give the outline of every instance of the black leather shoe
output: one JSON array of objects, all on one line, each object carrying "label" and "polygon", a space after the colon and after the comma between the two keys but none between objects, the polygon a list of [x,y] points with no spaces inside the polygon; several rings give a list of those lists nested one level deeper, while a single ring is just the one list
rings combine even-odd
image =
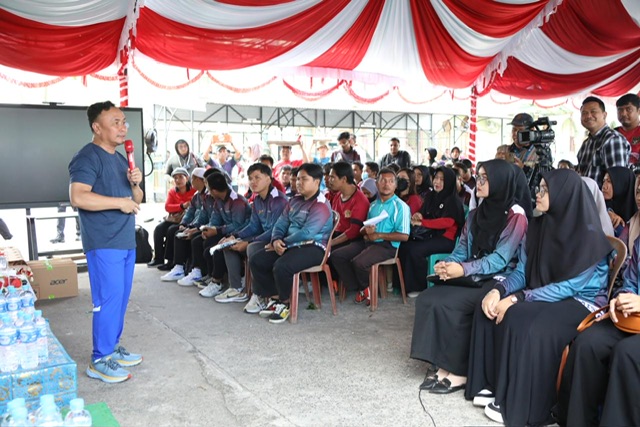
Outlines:
[{"label": "black leather shoe", "polygon": [[160,260],[155,260],[154,258],[151,262],[147,263],[147,266],[150,267],[156,267],[164,264],[164,262]]},{"label": "black leather shoe", "polygon": [[157,266],[158,270],[165,271],[169,271],[173,268],[173,264],[169,263],[164,263],[164,264]]},{"label": "black leather shoe", "polygon": [[429,392],[435,394],[449,394],[460,390],[464,390],[467,384],[463,384],[456,386],[452,387],[450,382],[448,378],[444,378],[444,379],[436,384]]},{"label": "black leather shoe", "polygon": [[439,382],[439,380],[437,374],[432,374],[431,376],[427,376],[419,388],[421,390],[430,390],[434,388]]}]

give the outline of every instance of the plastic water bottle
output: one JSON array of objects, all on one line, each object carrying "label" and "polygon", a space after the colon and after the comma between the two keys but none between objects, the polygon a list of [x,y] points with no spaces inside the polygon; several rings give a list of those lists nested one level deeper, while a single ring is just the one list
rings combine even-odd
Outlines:
[{"label": "plastic water bottle", "polygon": [[46,363],[49,357],[48,346],[48,330],[46,320],[42,316],[42,310],[35,310],[35,321],[34,321],[37,333],[38,360],[40,364]]},{"label": "plastic water bottle", "polygon": [[34,415],[37,419],[43,411],[47,406],[51,406],[57,409],[61,417],[61,413],[57,407],[54,395],[50,394],[45,394],[40,396],[38,409],[34,412]]},{"label": "plastic water bottle", "polygon": [[18,334],[17,330],[8,314],[2,315],[2,326],[0,326],[0,371],[4,373],[13,372],[18,369],[20,362],[20,350],[18,342]]},{"label": "plastic water bottle", "polygon": [[33,316],[35,309],[34,305],[35,303],[35,295],[31,288],[31,286],[27,284],[22,286],[20,294],[19,293],[21,303],[22,311],[28,314],[33,321]]},{"label": "plastic water bottle", "polygon": [[81,398],[77,398],[70,401],[70,412],[66,415],[65,420],[65,427],[92,427],[92,419],[91,415],[84,407],[84,400]]},{"label": "plastic water bottle", "polygon": [[58,409],[55,404],[48,404],[40,408],[40,412],[36,418],[36,425],[42,427],[62,427],[64,426],[62,417]]},{"label": "plastic water bottle", "polygon": [[13,412],[16,408],[21,407],[25,407],[25,398],[16,398],[8,402],[7,406],[7,410],[5,414],[4,413],[0,422],[0,427],[8,427],[10,421],[13,417]]},{"label": "plastic water bottle", "polygon": [[8,423],[8,427],[22,427],[30,425],[28,418],[28,412],[26,406],[20,406],[14,408],[11,415],[11,418]]},{"label": "plastic water bottle", "polygon": [[[6,297],[4,293],[5,292],[0,292],[0,318],[3,314],[7,313],[7,308]],[[1,287],[1,283],[0,285]]]},{"label": "plastic water bottle", "polygon": [[6,296],[6,302],[7,312],[11,318],[14,323],[18,320],[18,314],[20,310],[21,306],[21,301],[19,295],[14,286],[8,286],[8,292]]},{"label": "plastic water bottle", "polygon": [[20,317],[22,320],[22,324],[18,327],[19,333],[19,339],[21,344],[20,363],[22,369],[26,370],[35,369],[38,365],[37,331],[34,323],[29,319],[29,315],[25,313],[20,313]]}]

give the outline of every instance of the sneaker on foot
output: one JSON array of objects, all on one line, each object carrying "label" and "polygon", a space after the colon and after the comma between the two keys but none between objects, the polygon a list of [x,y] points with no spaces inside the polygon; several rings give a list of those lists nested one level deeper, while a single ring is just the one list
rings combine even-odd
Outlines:
[{"label": "sneaker on foot", "polygon": [[360,304],[366,302],[368,306],[370,303],[370,301],[369,288],[368,287],[363,290],[358,292],[355,297],[355,304]]},{"label": "sneaker on foot", "polygon": [[475,396],[473,400],[473,405],[480,407],[485,407],[489,404],[495,402],[495,396],[493,392],[487,389],[483,389],[477,394]]},{"label": "sneaker on foot", "polygon": [[173,264],[169,262],[170,263],[165,263],[158,266],[157,267],[158,270],[163,271],[169,271],[173,268]]},{"label": "sneaker on foot", "polygon": [[274,311],[275,311],[276,307],[276,306],[281,303],[277,300],[273,299],[269,299],[265,307],[259,312],[259,316],[263,318],[269,318]]},{"label": "sneaker on foot", "polygon": [[193,283],[199,288],[202,289],[206,288],[209,283],[211,280],[212,279],[210,275],[206,275],[197,280]]},{"label": "sneaker on foot", "polygon": [[417,298],[420,294],[420,292],[414,291],[415,292],[410,292],[406,295],[410,298]]},{"label": "sneaker on foot", "polygon": [[95,361],[91,362],[86,371],[86,373],[90,378],[99,379],[107,383],[117,383],[125,381],[131,377],[131,374],[120,366],[117,362],[108,357],[104,357]]},{"label": "sneaker on foot", "polygon": [[63,235],[59,235],[55,238],[50,240],[50,242],[54,244],[61,243],[65,243],[65,238]]},{"label": "sneaker on foot", "polygon": [[185,277],[184,268],[182,265],[175,265],[169,272],[162,276],[161,277],[161,281],[177,281]]},{"label": "sneaker on foot", "polygon": [[242,289],[238,290],[234,288],[229,288],[220,294],[215,297],[215,301],[221,303],[240,302],[245,302],[249,299],[246,293],[244,293]]},{"label": "sneaker on foot", "polygon": [[138,365],[143,361],[142,355],[128,352],[123,346],[118,346],[116,349],[109,357],[120,365],[124,367],[130,367]]},{"label": "sneaker on foot", "polygon": [[290,310],[289,304],[280,303],[275,305],[275,308],[271,315],[268,317],[269,323],[279,324],[284,322],[288,319]]},{"label": "sneaker on foot", "polygon": [[495,403],[489,403],[485,408],[485,415],[492,420],[498,423],[503,424],[504,424],[503,418],[501,414],[500,407],[499,405],[495,405]]},{"label": "sneaker on foot", "polygon": [[196,280],[198,280],[202,278],[201,270],[200,269],[196,267],[197,268],[193,268],[189,274],[177,281],[178,285],[183,286],[192,286],[194,285]]},{"label": "sneaker on foot", "polygon": [[221,285],[218,283],[211,281],[207,287],[199,291],[199,295],[206,298],[210,298],[214,297],[219,294],[220,294],[221,290]]},{"label": "sneaker on foot", "polygon": [[245,305],[244,310],[247,313],[251,314],[255,314],[259,313],[266,308],[267,304],[267,299],[260,297],[254,293],[248,303]]}]

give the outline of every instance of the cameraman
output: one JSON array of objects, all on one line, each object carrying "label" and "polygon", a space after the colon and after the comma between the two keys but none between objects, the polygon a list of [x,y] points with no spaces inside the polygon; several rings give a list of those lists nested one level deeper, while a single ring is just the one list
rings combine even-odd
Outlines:
[{"label": "cameraman", "polygon": [[534,144],[522,144],[518,142],[518,132],[522,131],[529,130],[534,122],[533,117],[526,113],[518,113],[509,124],[512,125],[512,143],[509,148],[509,152],[513,153],[514,163],[524,170],[525,174],[529,178],[529,172],[537,162],[538,158]]}]

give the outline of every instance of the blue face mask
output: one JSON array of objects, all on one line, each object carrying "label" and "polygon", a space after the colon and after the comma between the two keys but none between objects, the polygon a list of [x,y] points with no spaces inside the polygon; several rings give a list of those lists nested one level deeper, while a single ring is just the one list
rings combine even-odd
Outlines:
[{"label": "blue face mask", "polygon": [[363,180],[369,179],[368,178],[368,174],[367,172],[363,172],[361,177],[362,179]]}]

